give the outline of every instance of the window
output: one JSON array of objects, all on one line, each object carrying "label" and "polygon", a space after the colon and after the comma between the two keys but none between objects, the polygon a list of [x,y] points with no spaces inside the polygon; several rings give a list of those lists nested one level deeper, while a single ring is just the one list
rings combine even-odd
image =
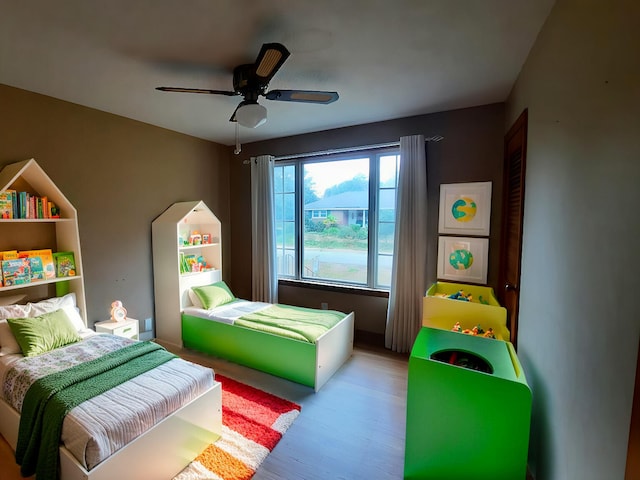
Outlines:
[{"label": "window", "polygon": [[275,210],[278,277],[386,289],[390,288],[395,226],[396,193],[400,158],[397,149],[362,151],[346,157],[309,157],[277,162],[274,170],[275,188]]}]

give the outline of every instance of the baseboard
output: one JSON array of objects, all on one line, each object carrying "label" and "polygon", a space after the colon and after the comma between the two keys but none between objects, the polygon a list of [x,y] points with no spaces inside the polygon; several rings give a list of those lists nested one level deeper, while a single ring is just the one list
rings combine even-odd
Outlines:
[{"label": "baseboard", "polygon": [[384,348],[384,344],[385,340],[384,334],[376,333],[371,332],[362,330],[355,330],[354,335],[354,344],[361,344],[375,347]]}]

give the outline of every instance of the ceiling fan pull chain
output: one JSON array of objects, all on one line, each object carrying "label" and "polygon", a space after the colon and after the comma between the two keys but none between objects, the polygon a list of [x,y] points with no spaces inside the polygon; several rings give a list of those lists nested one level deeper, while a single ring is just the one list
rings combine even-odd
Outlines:
[{"label": "ceiling fan pull chain", "polygon": [[239,124],[237,121],[235,124],[235,134],[236,144],[234,152],[234,154],[238,155],[241,151],[241,147],[239,139]]}]

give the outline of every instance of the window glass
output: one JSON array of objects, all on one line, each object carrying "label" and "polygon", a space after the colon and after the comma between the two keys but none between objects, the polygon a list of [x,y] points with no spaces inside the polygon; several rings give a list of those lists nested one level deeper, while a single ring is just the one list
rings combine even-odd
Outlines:
[{"label": "window glass", "polygon": [[296,273],[296,264],[295,221],[296,217],[295,210],[295,165],[284,165],[274,167],[274,194],[275,192],[274,204],[277,265],[277,269],[278,275],[285,276],[294,277]]},{"label": "window glass", "polygon": [[302,278],[336,281],[346,283],[366,284],[368,268],[368,232],[365,215],[368,209],[369,189],[369,157],[345,160],[308,162],[302,164],[305,187],[303,200],[304,210],[312,212],[311,219],[305,223],[302,246],[304,267]]},{"label": "window glass", "polygon": [[396,191],[399,169],[400,155],[386,155],[379,158],[378,219],[377,242],[377,272],[376,285],[382,287],[390,287],[391,283],[391,275],[394,243],[395,227],[396,205]]},{"label": "window glass", "polygon": [[394,243],[397,180],[400,159],[397,150],[361,152],[350,157],[332,158],[323,157],[294,159],[275,164],[275,211],[278,276],[287,278],[388,289],[390,285]]}]

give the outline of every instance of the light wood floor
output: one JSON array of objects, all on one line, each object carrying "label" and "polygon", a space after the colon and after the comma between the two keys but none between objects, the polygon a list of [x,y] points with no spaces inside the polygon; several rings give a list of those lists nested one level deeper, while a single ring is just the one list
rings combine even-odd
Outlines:
[{"label": "light wood floor", "polygon": [[[317,394],[309,388],[222,360],[188,351],[177,351],[183,358],[212,367],[217,372],[291,400],[302,405],[302,412],[257,472],[253,479],[322,480],[399,479],[403,477],[407,367],[408,356],[394,353],[357,342],[353,355]],[[20,480],[19,470],[14,467],[13,453],[0,436],[0,480]]]}]

